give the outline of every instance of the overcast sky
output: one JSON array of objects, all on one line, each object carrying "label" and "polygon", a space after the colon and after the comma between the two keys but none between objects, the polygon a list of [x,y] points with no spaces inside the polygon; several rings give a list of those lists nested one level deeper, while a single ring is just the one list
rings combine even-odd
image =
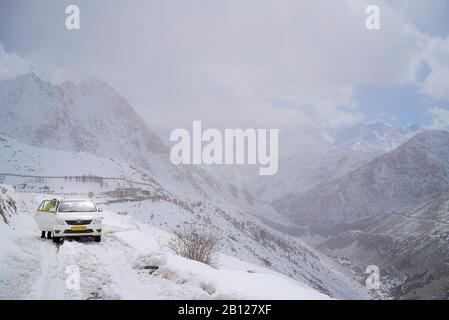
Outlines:
[{"label": "overcast sky", "polygon": [[[209,127],[262,127],[304,130],[344,126],[363,121],[383,121],[401,126],[414,123],[435,127],[448,127],[449,121],[449,0],[406,0],[384,1],[344,0],[291,0],[240,0],[80,1],[47,0],[35,1],[1,0],[0,8],[0,78],[8,78],[32,69],[44,79],[57,83],[67,80],[79,81],[92,77],[106,81],[128,99],[151,127],[164,136],[173,128],[191,126],[191,120],[201,120]],[[76,3],[81,11],[81,30],[69,31],[65,28],[65,6]],[[380,31],[365,29],[366,6],[370,4],[378,5],[381,13]]]}]

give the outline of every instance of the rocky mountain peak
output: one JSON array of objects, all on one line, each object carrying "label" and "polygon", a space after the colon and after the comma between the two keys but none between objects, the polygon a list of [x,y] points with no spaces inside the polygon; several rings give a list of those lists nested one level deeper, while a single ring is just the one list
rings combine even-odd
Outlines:
[{"label": "rocky mountain peak", "polygon": [[86,80],[78,84],[71,82],[66,82],[61,85],[55,85],[43,80],[34,73],[27,73],[12,79],[0,82],[0,126],[3,132],[24,143],[56,149],[92,152],[128,160],[132,162],[138,158],[140,163],[144,162],[144,158],[147,154],[166,152],[166,148],[161,141],[159,137],[152,133],[148,126],[137,114],[129,102],[112,88],[102,81],[92,79]]}]

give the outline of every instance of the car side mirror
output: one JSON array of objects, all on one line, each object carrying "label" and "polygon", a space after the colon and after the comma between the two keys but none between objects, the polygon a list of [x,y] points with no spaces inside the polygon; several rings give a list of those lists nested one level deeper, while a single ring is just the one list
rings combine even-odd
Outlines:
[{"label": "car side mirror", "polygon": [[55,213],[56,212],[56,208],[50,208],[49,211],[51,213]]},{"label": "car side mirror", "polygon": [[103,212],[103,209],[99,208],[98,207],[98,212]]}]

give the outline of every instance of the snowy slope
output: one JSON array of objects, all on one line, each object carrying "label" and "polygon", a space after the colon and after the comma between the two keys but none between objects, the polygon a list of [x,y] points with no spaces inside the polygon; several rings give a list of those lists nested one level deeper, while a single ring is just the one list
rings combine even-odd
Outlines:
[{"label": "snowy slope", "polygon": [[319,248],[329,254],[337,257],[351,260],[353,265],[365,266],[373,263],[380,267],[383,276],[382,285],[384,290],[391,296],[398,299],[446,299],[449,288],[449,266],[447,259],[449,255],[449,193],[445,194],[412,208],[404,208],[394,212],[389,216],[377,220],[361,230],[345,232],[334,237],[322,244]]},{"label": "snowy slope", "polygon": [[[166,246],[171,235],[163,230],[140,223],[129,217],[124,221],[122,216],[107,210],[104,213],[105,232],[104,241],[100,244],[82,241],[67,242],[58,246],[49,241],[38,237],[38,230],[29,211],[37,204],[42,195],[23,194],[19,195],[9,191],[17,198],[20,214],[11,219],[10,226],[1,222],[0,273],[0,298],[30,299],[328,299],[329,297],[307,286],[272,271],[220,254],[215,268],[174,255]],[[65,285],[66,270],[67,266],[78,266],[80,273],[80,290],[67,289]]]},{"label": "snowy slope", "polygon": [[87,80],[77,84],[68,81],[60,85],[55,85],[43,80],[33,73],[28,73],[13,79],[0,81],[0,133],[6,134],[14,139],[27,144],[52,149],[92,153],[105,158],[112,158],[129,163],[159,180],[165,188],[179,195],[183,194],[187,197],[201,199],[205,197],[222,198],[228,194],[227,190],[198,168],[191,166],[173,166],[169,159],[169,150],[138,115],[128,101],[105,83],[97,80]]},{"label": "snowy slope", "polygon": [[347,174],[377,157],[394,149],[409,139],[415,134],[423,129],[418,126],[411,126],[403,128],[398,128],[379,122],[363,123],[352,126],[337,129],[297,134],[283,133],[280,137],[280,152],[279,169],[277,175],[266,177],[258,177],[254,171],[241,170],[236,173],[228,171],[222,175],[223,179],[227,177],[233,181],[241,181],[240,175],[251,183],[241,184],[260,199],[270,203],[280,199],[287,201],[286,195],[297,196],[313,188],[321,183],[328,183]]},{"label": "snowy slope", "polygon": [[[158,181],[131,166],[116,160],[103,158],[88,153],[46,149],[27,145],[16,141],[3,135],[0,146],[4,151],[0,157],[0,166],[5,173],[17,170],[27,174],[45,177],[37,180],[25,178],[28,185],[25,191],[20,188],[24,178],[5,176],[5,182],[17,184],[19,190],[28,192],[34,190],[47,193],[55,192],[59,194],[49,197],[73,196],[73,192],[93,193],[99,202],[103,203],[114,212],[124,212],[135,220],[146,225],[156,226],[170,233],[188,223],[204,224],[223,239],[222,251],[227,254],[282,273],[335,297],[344,298],[364,296],[364,292],[351,279],[334,270],[335,264],[329,259],[319,254],[312,249],[274,229],[265,223],[267,219],[260,220],[264,216],[276,217],[275,213],[265,212],[257,207],[247,208],[228,202],[203,199],[199,201],[174,194],[161,187]],[[149,191],[151,195],[133,199],[114,199],[104,193],[116,187],[130,186],[130,180],[145,183],[137,186]],[[100,174],[105,177],[125,177],[129,180],[107,180],[108,186],[92,183],[71,182],[65,179],[55,179],[46,177],[63,176],[86,175],[93,173]],[[279,216],[275,221],[282,223],[283,219]],[[156,194],[159,200],[155,201],[151,196]],[[42,191],[42,186],[50,188]],[[18,196],[23,197],[21,191]]]},{"label": "snowy slope", "polygon": [[333,145],[339,148],[346,147],[355,150],[371,153],[381,154],[393,150],[416,134],[422,130],[419,126],[413,125],[403,128],[397,128],[381,122],[375,122],[371,123],[364,123],[333,131],[327,134]]},{"label": "snowy slope", "polygon": [[61,150],[53,150],[34,146],[19,142],[4,134],[0,134],[0,148],[2,151],[0,154],[0,173],[19,173],[25,175],[48,176],[72,176],[93,175],[107,177],[127,178],[130,180],[144,183],[150,181],[145,176],[143,171],[138,169],[130,164],[110,158],[100,157],[92,153],[80,152],[72,152]]},{"label": "snowy slope", "polygon": [[[4,177],[4,183],[17,184],[27,183],[29,187],[33,185],[33,180],[37,180],[34,184],[38,187],[48,186],[55,191],[105,191],[112,190],[118,187],[137,187],[169,197],[178,199],[179,201],[192,202],[208,201],[217,206],[232,206],[234,210],[238,210],[277,221],[282,224],[289,221],[279,216],[270,206],[260,205],[254,199],[249,203],[246,198],[240,200],[221,192],[214,195],[201,197],[202,193],[198,192],[188,179],[176,182],[163,180],[154,176],[150,172],[126,162],[111,158],[102,157],[91,153],[81,152],[71,152],[63,150],[55,150],[33,146],[19,142],[4,134],[0,134],[0,174],[15,174],[42,177],[43,180],[10,176]],[[82,183],[62,178],[68,176],[90,176],[104,177],[103,184],[95,183]],[[62,177],[54,180],[50,177]],[[226,188],[224,185],[219,188]]]},{"label": "snowy slope", "polygon": [[408,206],[412,206],[440,195],[449,189],[449,131],[427,131],[418,134],[399,147],[379,157],[344,176],[329,183],[324,183],[319,185],[298,197],[294,195],[290,195],[288,200],[278,200],[277,207],[280,211],[295,217],[296,221],[301,221],[309,223],[321,223],[325,221],[331,226],[340,223],[349,223],[368,218],[387,215],[393,211]]},{"label": "snowy slope", "polygon": [[270,203],[280,199],[285,202],[285,196],[290,194],[295,195],[299,195],[313,188],[321,183],[328,183],[347,174],[353,170],[375,158],[376,154],[355,150],[348,148],[333,148],[326,152],[317,154],[294,156],[283,160],[278,172],[275,176],[269,177],[259,177],[253,180],[251,189],[253,193],[258,195],[264,200]]},{"label": "snowy slope", "polygon": [[127,101],[111,88],[99,81],[93,80],[85,81],[77,85],[68,81],[60,86],[41,80],[35,73],[29,73],[10,80],[4,80],[0,82],[0,111],[2,115],[0,122],[1,131],[25,143],[57,149],[80,151],[119,156],[137,160],[144,153],[159,153],[166,149],[158,137],[151,132]]}]

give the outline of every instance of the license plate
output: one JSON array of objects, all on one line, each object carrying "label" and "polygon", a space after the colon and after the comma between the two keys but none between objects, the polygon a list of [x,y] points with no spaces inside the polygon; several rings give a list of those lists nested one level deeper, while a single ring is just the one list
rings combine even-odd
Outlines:
[{"label": "license plate", "polygon": [[87,229],[85,226],[75,226],[70,228],[72,229],[70,230],[75,231],[83,231]]}]

